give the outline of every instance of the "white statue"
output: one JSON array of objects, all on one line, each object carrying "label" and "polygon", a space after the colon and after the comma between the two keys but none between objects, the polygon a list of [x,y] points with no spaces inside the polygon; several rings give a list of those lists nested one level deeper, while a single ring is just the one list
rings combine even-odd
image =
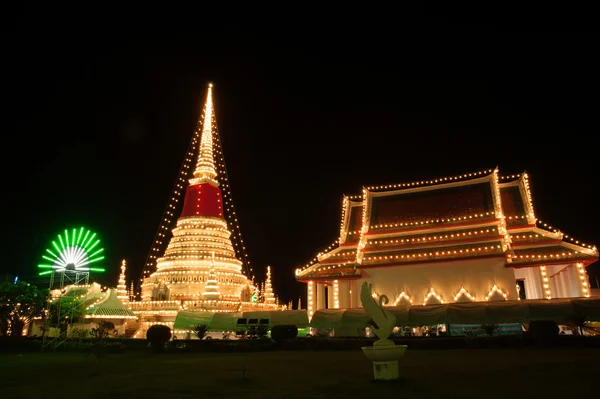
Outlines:
[{"label": "white statue", "polygon": [[360,297],[365,312],[370,316],[375,325],[371,327],[379,340],[374,343],[374,346],[389,345],[394,345],[394,342],[388,339],[394,328],[396,323],[396,316],[383,307],[386,304],[390,302],[386,295],[381,295],[379,299],[379,303],[373,298],[372,289],[372,285],[365,281],[362,285]]}]

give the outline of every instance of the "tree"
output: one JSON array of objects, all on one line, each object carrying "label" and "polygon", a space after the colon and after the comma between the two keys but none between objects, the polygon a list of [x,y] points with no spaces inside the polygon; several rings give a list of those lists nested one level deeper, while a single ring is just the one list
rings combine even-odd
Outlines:
[{"label": "tree", "polygon": [[34,317],[42,316],[44,310],[48,300],[49,292],[47,289],[41,290],[35,286],[23,281],[16,284],[6,281],[0,284],[0,332],[4,335],[21,336],[24,326],[31,322]]},{"label": "tree", "polygon": [[114,324],[112,322],[108,321],[101,320],[98,324],[97,327],[92,329],[91,331],[91,335],[93,338],[100,339],[104,339],[109,337],[111,332],[115,330]]},{"label": "tree", "polygon": [[80,322],[85,316],[85,302],[78,297],[70,296],[62,296],[49,304],[49,320],[52,325],[58,325],[66,328],[66,325]]}]

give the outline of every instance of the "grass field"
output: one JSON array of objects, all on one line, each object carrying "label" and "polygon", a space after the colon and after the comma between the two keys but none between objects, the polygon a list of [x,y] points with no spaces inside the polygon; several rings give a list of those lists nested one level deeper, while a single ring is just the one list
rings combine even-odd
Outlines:
[{"label": "grass field", "polygon": [[401,380],[391,383],[372,382],[372,366],[360,351],[281,351],[225,354],[209,353],[156,354],[142,352],[112,354],[97,365],[95,357],[77,353],[29,353],[0,355],[0,397],[4,399],[15,398],[144,398],[149,397],[172,398],[236,398],[243,399],[266,398],[420,398],[562,398],[595,397],[597,393],[600,349],[579,349],[557,348],[546,349],[414,350],[409,349],[400,363]]}]

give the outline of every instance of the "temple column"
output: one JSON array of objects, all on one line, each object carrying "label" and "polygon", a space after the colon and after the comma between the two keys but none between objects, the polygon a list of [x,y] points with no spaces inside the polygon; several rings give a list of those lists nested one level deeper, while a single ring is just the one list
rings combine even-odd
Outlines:
[{"label": "temple column", "polygon": [[560,276],[562,289],[563,297],[571,297],[569,288],[568,275],[568,267],[561,271]]},{"label": "temple column", "polygon": [[554,298],[561,298],[562,294],[560,288],[559,279],[558,277],[560,272],[549,277],[549,285]]},{"label": "temple column", "polygon": [[567,273],[569,291],[570,297],[580,297],[582,296],[580,280],[576,265],[569,265],[568,268],[568,275]]},{"label": "temple column", "polygon": [[326,285],[327,297],[326,309],[333,309],[334,307],[334,293],[333,286],[331,285]]},{"label": "temple column", "polygon": [[590,288],[589,277],[585,268],[582,263],[578,263],[571,266],[573,270],[574,278],[574,283],[577,288],[573,292],[577,292],[579,297],[590,297]]},{"label": "temple column", "polygon": [[532,267],[526,269],[525,273],[526,277],[524,282],[526,294],[527,299],[539,299],[543,298],[542,293],[542,289],[540,277],[538,270]]},{"label": "temple column", "polygon": [[553,276],[552,277],[553,285],[553,289],[554,289],[556,293],[556,297],[560,298],[564,298],[566,296],[565,293],[562,275],[563,275],[563,270],[561,270]]},{"label": "temple column", "polygon": [[340,280],[339,283],[339,298],[340,308],[341,308],[345,309],[350,307],[350,286],[349,281],[345,280]]},{"label": "temple column", "polygon": [[325,285],[326,284],[317,282],[316,285],[316,310],[324,309],[326,308],[325,293]]},{"label": "temple column", "polygon": [[349,286],[350,308],[355,308],[360,307],[362,306],[359,301],[358,284],[358,280],[349,280]]}]

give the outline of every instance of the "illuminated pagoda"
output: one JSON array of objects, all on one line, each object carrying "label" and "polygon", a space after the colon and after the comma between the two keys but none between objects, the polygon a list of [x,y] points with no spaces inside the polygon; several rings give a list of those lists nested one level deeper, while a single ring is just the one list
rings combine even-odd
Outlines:
[{"label": "illuminated pagoda", "polygon": [[296,280],[307,284],[307,311],[310,319],[319,309],[347,309],[360,307],[360,287],[365,280],[373,283],[373,296],[384,294],[389,298],[389,306],[410,306],[505,300],[571,298],[586,298],[590,296],[590,287],[585,267],[598,260],[598,248],[577,241],[537,219],[534,210],[527,173],[500,177],[498,168],[480,172],[425,181],[363,188],[362,195],[343,196],[340,236],[338,240],[314,259],[312,263],[296,270]]},{"label": "illuminated pagoda", "polygon": [[[232,237],[232,232],[225,217],[224,208],[235,216],[226,178],[219,176],[224,169],[222,157],[217,163],[215,157],[220,154],[219,141],[214,114],[212,88],[209,84],[202,126],[193,138],[191,148],[200,141],[197,161],[191,178],[185,190],[182,210],[163,255],[159,256],[159,246],[166,238],[168,226],[162,225],[156,238],[147,265],[156,265],[155,272],[145,267],[141,285],[140,300],[130,302],[131,309],[140,317],[140,327],[136,336],[143,337],[148,327],[155,323],[173,326],[178,311],[239,312],[254,310],[282,310],[274,303],[261,303],[251,296],[256,290],[254,283],[243,271],[243,262],[238,258]],[[173,215],[177,200],[175,195],[167,209],[164,221],[168,222]],[[183,192],[186,184],[181,176],[175,187],[175,194]],[[183,163],[182,172],[184,177],[190,169],[190,165]],[[191,149],[186,157],[187,162],[193,157]]]}]

